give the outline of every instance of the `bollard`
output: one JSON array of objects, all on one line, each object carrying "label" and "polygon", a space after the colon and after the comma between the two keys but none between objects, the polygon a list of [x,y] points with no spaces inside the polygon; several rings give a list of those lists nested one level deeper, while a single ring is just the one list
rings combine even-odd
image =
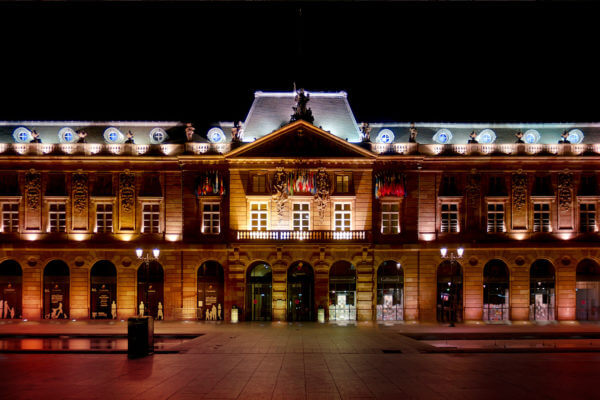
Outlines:
[{"label": "bollard", "polygon": [[238,321],[238,308],[234,306],[231,310],[231,323],[237,323]]},{"label": "bollard", "polygon": [[324,323],[325,321],[325,312],[324,308],[320,307],[319,306],[318,313],[318,322],[320,323]]},{"label": "bollard", "polygon": [[143,317],[132,317],[128,319],[128,357],[133,358],[144,357],[154,353],[154,333],[153,318],[149,316],[145,316]]}]

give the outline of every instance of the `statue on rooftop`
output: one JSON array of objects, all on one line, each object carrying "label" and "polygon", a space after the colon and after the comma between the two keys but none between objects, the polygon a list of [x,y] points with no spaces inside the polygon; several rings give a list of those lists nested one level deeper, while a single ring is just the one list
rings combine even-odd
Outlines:
[{"label": "statue on rooftop", "polygon": [[370,136],[371,128],[369,124],[365,122],[364,121],[361,125],[361,138],[362,142],[370,142]]},{"label": "statue on rooftop", "polygon": [[128,130],[127,134],[127,138],[125,142],[125,144],[134,144],[134,135],[132,131],[130,130]]},{"label": "statue on rooftop", "polygon": [[312,114],[312,110],[306,105],[310,100],[310,95],[304,92],[304,89],[299,89],[296,93],[295,99],[296,105],[295,107],[292,107],[295,113],[291,115],[290,123],[300,120],[303,120],[311,124],[315,123],[314,122],[314,118]]},{"label": "statue on rooftop", "polygon": [[242,140],[243,134],[243,125],[241,121],[237,121],[232,128],[231,133],[232,141],[236,142],[240,142]]},{"label": "statue on rooftop", "polygon": [[417,128],[416,128],[414,123],[411,123],[409,131],[410,133],[409,139],[409,143],[416,143],[416,139],[418,134]]},{"label": "statue on rooftop", "polygon": [[523,139],[523,134],[521,130],[519,130],[515,135],[515,136],[517,139],[515,143],[520,144],[524,143]]},{"label": "statue on rooftop", "polygon": [[29,142],[32,143],[41,143],[41,139],[39,137],[39,133],[35,130],[34,129],[31,133],[33,139]]},{"label": "statue on rooftop", "polygon": [[77,143],[87,143],[86,138],[87,134],[88,133],[83,130],[78,130],[77,133],[79,138],[77,141]]}]

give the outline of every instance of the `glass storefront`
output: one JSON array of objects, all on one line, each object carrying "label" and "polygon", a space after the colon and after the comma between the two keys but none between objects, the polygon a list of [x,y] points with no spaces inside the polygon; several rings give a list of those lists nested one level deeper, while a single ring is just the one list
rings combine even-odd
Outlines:
[{"label": "glass storefront", "polygon": [[164,319],[164,299],[163,295],[164,273],[161,264],[155,261],[152,261],[147,264],[142,262],[137,272],[138,286],[137,307],[139,315],[144,315],[151,316],[158,320]]},{"label": "glass storefront", "polygon": [[462,270],[460,264],[455,261],[448,260],[443,262],[438,266],[437,273],[437,321],[446,323],[461,322],[463,317],[463,298],[462,275]]},{"label": "glass storefront", "polygon": [[224,272],[222,267],[217,261],[207,261],[200,266],[197,272],[197,318],[200,320],[223,320],[224,316]]},{"label": "glass storefront", "polygon": [[484,268],[483,275],[483,292],[484,296],[483,313],[483,321],[509,321],[509,272],[506,265],[503,261],[495,259],[488,262]]},{"label": "glass storefront", "polygon": [[47,264],[44,270],[44,297],[43,318],[48,319],[69,319],[69,311],[70,299],[69,295],[70,281],[70,276],[69,269],[66,263],[60,260],[54,260]]},{"label": "glass storefront", "polygon": [[307,263],[299,261],[292,264],[288,269],[287,284],[287,321],[312,321],[315,319],[314,314],[314,275],[312,267]]},{"label": "glass storefront", "polygon": [[19,264],[13,260],[6,260],[0,264],[0,319],[18,319],[22,318],[22,270]]},{"label": "glass storefront", "polygon": [[594,261],[589,259],[585,259],[578,264],[576,272],[576,319],[582,321],[600,321],[600,266]]},{"label": "glass storefront", "polygon": [[395,320],[404,320],[403,310],[404,312],[403,296],[404,272],[400,264],[394,261],[385,261],[379,267],[377,271],[377,299],[376,314],[377,320],[382,320],[386,321]]},{"label": "glass storefront", "polygon": [[530,309],[529,318],[533,321],[548,321],[555,320],[555,277],[553,264],[546,260],[537,260],[532,264],[530,272]]},{"label": "glass storefront", "polygon": [[117,319],[117,307],[116,303],[117,297],[117,274],[116,267],[109,261],[104,260],[96,263],[92,268],[90,274],[90,311],[92,319]]},{"label": "glass storefront", "polygon": [[247,297],[246,320],[253,321],[268,321],[272,320],[272,269],[269,264],[262,262],[256,262],[248,268],[247,277]]},{"label": "glass storefront", "polygon": [[351,263],[344,261],[338,261],[331,266],[329,277],[329,321],[352,321],[356,320],[356,269]]}]

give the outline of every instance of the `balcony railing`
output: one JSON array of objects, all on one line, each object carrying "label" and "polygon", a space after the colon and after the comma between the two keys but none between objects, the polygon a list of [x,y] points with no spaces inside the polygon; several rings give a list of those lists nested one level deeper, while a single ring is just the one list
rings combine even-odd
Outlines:
[{"label": "balcony railing", "polygon": [[539,154],[542,155],[547,154],[563,156],[578,156],[584,154],[600,155],[600,144],[515,144],[508,143],[486,144],[427,144],[405,143],[394,143],[390,144],[372,143],[371,148],[372,151],[379,154],[406,155],[414,154],[433,155],[451,155],[484,156],[495,155],[506,156],[517,155],[527,156]]},{"label": "balcony railing", "polygon": [[257,231],[247,230],[237,230],[232,232],[232,239],[236,241],[307,241],[318,242],[341,241],[353,241],[358,242],[371,240],[371,231],[365,230],[341,231],[320,230],[304,231],[282,230]]},{"label": "balcony railing", "polygon": [[230,148],[230,143],[196,143],[176,144],[134,144],[112,143],[62,143],[58,144],[46,143],[0,143],[0,154],[39,155],[115,155],[131,156],[152,155],[177,155],[185,152],[200,155],[208,153],[211,154],[221,154],[229,152]]}]

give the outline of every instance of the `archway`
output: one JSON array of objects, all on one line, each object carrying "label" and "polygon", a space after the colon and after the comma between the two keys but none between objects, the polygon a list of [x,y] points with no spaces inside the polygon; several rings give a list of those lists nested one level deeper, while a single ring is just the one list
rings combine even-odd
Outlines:
[{"label": "archway", "polygon": [[584,259],[577,265],[576,274],[576,316],[577,320],[581,320],[596,321],[600,320],[600,266],[594,260],[588,259]]},{"label": "archway", "polygon": [[530,320],[543,321],[555,320],[555,271],[553,265],[547,260],[542,259],[534,262],[531,267],[530,274]]},{"label": "archway", "polygon": [[337,261],[331,266],[329,276],[329,320],[333,321],[356,320],[356,269],[354,265],[346,261]]},{"label": "archway", "polygon": [[463,314],[463,296],[462,273],[461,265],[456,261],[445,260],[437,267],[437,318],[438,322],[461,322]]},{"label": "archway", "polygon": [[117,319],[117,307],[116,303],[117,297],[117,270],[113,263],[106,260],[102,260],[95,263],[90,272],[90,311],[92,319]]},{"label": "archway", "polygon": [[297,261],[290,265],[288,269],[287,282],[287,321],[314,321],[314,276],[313,269],[311,265],[302,261]]},{"label": "archway", "polygon": [[198,319],[203,320],[223,320],[224,302],[224,271],[222,266],[216,261],[206,261],[198,268],[197,275],[197,299]]},{"label": "archway", "polygon": [[395,261],[389,260],[384,262],[378,267],[377,274],[377,320],[403,320],[403,300],[404,270],[400,264]]},{"label": "archway", "polygon": [[253,321],[268,321],[272,319],[272,269],[270,265],[264,262],[260,261],[254,263],[248,268],[247,275],[247,297],[246,320]]},{"label": "archway", "polygon": [[44,270],[44,296],[43,317],[47,319],[67,319],[69,314],[69,305],[70,273],[67,264],[61,260],[53,260],[47,264]]},{"label": "archway", "polygon": [[509,318],[509,271],[507,266],[502,260],[494,259],[486,264],[483,271],[483,321],[507,321]]},{"label": "archway", "polygon": [[18,262],[10,259],[0,263],[0,319],[18,319],[22,318],[22,270]]},{"label": "archway", "polygon": [[[138,313],[141,315],[146,315],[154,317],[156,319],[164,319],[164,296],[163,291],[164,273],[161,264],[156,261],[152,261],[147,264],[142,263],[137,272],[138,289],[137,294]],[[141,305],[143,301],[143,308]]]}]

